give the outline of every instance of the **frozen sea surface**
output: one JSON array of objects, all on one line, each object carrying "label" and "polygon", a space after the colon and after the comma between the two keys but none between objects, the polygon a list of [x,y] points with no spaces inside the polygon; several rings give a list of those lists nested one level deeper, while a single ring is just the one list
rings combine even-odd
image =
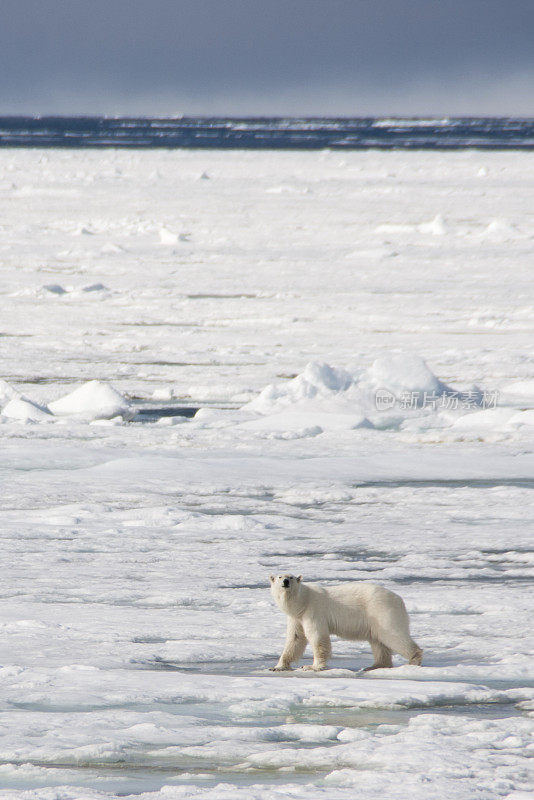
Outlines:
[{"label": "frozen sea surface", "polygon": [[[529,201],[534,172],[534,155],[527,153],[381,153],[121,152],[0,151],[1,256],[0,509],[3,564],[0,601],[0,799],[37,800],[217,798],[378,798],[527,798],[534,698],[532,631],[534,424],[532,254],[534,220]],[[393,669],[362,673],[372,660],[368,644],[334,641],[334,656],[326,673],[270,673],[283,645],[285,623],[268,592],[268,575],[283,569],[327,585],[352,580],[378,581],[404,596],[415,638],[425,651],[424,667],[407,666],[399,656]],[[185,408],[202,409],[192,418],[178,413]]]}]

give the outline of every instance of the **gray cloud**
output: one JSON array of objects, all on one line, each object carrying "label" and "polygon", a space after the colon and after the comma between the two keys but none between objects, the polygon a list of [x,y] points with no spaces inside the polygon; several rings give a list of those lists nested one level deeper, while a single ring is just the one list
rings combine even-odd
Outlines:
[{"label": "gray cloud", "polygon": [[534,114],[534,47],[534,2],[528,0],[380,0],[122,0],[3,0],[0,24],[0,113],[96,113],[291,114],[441,113]]}]

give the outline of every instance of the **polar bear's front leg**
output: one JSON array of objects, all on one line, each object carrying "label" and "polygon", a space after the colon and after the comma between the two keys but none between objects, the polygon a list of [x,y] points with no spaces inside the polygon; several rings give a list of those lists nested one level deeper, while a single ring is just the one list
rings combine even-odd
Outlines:
[{"label": "polar bear's front leg", "polygon": [[291,669],[291,664],[301,658],[305,650],[307,644],[307,640],[302,625],[298,620],[288,617],[287,624],[286,643],[283,651],[277,664],[271,671],[281,671]]},{"label": "polar bear's front leg", "polygon": [[304,632],[312,647],[314,657],[313,664],[303,667],[304,670],[320,671],[327,668],[327,662],[331,655],[331,643],[329,633],[327,629],[318,628],[314,625],[304,624]]}]

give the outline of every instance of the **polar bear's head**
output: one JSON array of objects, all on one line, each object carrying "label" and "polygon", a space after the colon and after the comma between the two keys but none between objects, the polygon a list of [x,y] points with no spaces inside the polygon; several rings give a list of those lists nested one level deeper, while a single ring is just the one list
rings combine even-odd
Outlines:
[{"label": "polar bear's head", "polygon": [[302,576],[296,576],[286,573],[284,574],[274,575],[270,575],[271,591],[275,599],[278,604],[283,601],[296,596],[299,590]]}]

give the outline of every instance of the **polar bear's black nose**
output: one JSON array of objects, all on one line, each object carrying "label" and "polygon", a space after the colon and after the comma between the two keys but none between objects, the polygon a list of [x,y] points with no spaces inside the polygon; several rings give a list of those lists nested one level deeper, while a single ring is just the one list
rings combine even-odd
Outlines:
[{"label": "polar bear's black nose", "polygon": [[284,578],[283,581],[283,586],[284,588],[288,588],[290,584],[290,580],[288,578]]}]

